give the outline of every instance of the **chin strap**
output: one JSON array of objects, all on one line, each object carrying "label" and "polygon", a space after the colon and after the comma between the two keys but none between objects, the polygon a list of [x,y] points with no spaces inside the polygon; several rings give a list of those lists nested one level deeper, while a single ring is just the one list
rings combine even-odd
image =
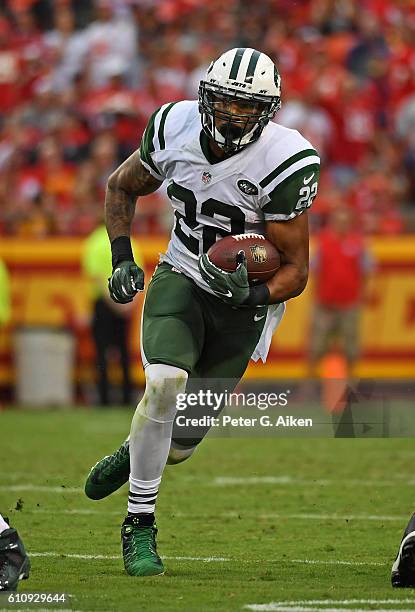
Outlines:
[{"label": "chin strap", "polygon": [[[247,138],[253,135],[258,126],[253,126],[255,127],[242,137],[244,138],[240,139],[239,145],[234,142],[231,138],[228,143],[222,134],[218,131],[216,127],[211,130],[214,135],[213,138],[217,145],[221,148],[225,150],[225,152],[237,151],[244,148],[252,142],[254,141],[250,140],[248,142],[244,142]],[[213,126],[213,119],[211,119],[211,123]]]}]

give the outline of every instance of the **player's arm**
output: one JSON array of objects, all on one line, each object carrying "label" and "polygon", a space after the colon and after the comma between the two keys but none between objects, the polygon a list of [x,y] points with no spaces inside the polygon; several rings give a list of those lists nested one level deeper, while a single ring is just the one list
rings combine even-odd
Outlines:
[{"label": "player's arm", "polygon": [[162,183],[149,172],[141,162],[140,152],[136,151],[115,170],[108,179],[105,200],[105,223],[111,243],[113,273],[109,281],[109,293],[114,302],[123,303],[131,302],[137,292],[144,290],[144,272],[135,264],[130,239],[131,225],[134,215],[137,198],[151,193],[157,190]]},{"label": "player's arm", "polygon": [[274,276],[266,284],[269,291],[269,303],[279,303],[297,296],[302,293],[307,284],[309,267],[309,246],[308,213],[306,209],[303,213],[287,221],[267,221],[266,226],[266,236],[274,245],[280,253],[281,261],[281,266]]},{"label": "player's arm", "polygon": [[[320,170],[319,156],[314,149],[307,149],[295,155],[286,162],[286,169],[279,172],[278,168],[261,182],[265,185],[266,195],[262,206],[265,222],[265,232],[267,237],[279,251],[281,259],[281,267],[276,273],[266,284],[269,294],[268,303],[278,303],[297,296],[304,290],[308,280],[309,262],[309,245],[308,212],[317,193]],[[299,163],[302,167],[298,168]]]},{"label": "player's arm", "polygon": [[111,242],[121,236],[129,236],[131,225],[134,215],[137,198],[155,192],[159,187],[163,183],[151,175],[141,162],[140,154],[138,149],[116,169],[110,176],[108,180],[105,201],[105,220],[108,233]]}]

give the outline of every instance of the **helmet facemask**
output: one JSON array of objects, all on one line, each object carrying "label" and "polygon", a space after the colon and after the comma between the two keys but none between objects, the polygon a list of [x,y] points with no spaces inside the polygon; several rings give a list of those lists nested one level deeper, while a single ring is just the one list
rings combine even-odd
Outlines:
[{"label": "helmet facemask", "polygon": [[201,114],[202,126],[206,134],[221,148],[227,153],[236,152],[255,141],[259,138],[264,128],[281,106],[280,97],[235,91],[222,86],[201,81],[199,89],[199,110]]}]

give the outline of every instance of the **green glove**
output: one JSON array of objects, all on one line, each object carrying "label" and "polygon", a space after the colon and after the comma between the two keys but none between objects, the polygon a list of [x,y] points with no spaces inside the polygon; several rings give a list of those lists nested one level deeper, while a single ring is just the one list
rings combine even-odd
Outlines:
[{"label": "green glove", "polygon": [[108,285],[110,296],[114,302],[125,304],[131,302],[136,294],[137,293],[144,290],[144,271],[136,265],[134,261],[122,261],[116,265],[111,276],[108,280]]},{"label": "green glove", "polygon": [[233,272],[226,272],[219,268],[211,262],[207,254],[203,254],[199,259],[199,270],[202,277],[209,286],[218,297],[230,305],[237,306],[245,305],[250,295],[250,287],[248,281],[248,274],[245,255],[244,251],[240,251],[237,256],[237,269]]}]

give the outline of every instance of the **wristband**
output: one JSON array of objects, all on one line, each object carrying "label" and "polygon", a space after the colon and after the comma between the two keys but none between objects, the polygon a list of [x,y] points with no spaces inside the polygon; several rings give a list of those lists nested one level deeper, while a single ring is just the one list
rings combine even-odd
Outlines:
[{"label": "wristband", "polygon": [[121,261],[134,261],[134,258],[130,238],[129,236],[120,236],[111,241],[112,263],[113,270]]},{"label": "wristband", "polygon": [[265,284],[261,284],[256,286],[251,286],[250,289],[249,295],[243,303],[244,306],[259,306],[268,305],[270,297],[270,292],[268,286]]}]

